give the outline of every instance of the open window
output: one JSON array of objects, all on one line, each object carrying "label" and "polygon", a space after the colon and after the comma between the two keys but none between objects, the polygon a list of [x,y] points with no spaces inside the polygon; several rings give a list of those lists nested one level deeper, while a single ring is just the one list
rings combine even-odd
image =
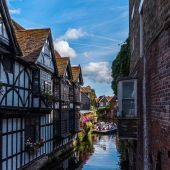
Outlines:
[{"label": "open window", "polygon": [[119,111],[119,116],[122,117],[137,117],[137,80],[135,79],[128,79],[124,80],[120,80],[118,84],[118,95]]}]

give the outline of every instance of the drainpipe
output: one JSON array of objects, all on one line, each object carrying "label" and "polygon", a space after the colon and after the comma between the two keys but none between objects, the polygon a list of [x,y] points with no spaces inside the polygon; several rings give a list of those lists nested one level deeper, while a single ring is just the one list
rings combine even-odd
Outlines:
[{"label": "drainpipe", "polygon": [[144,159],[144,170],[149,170],[148,154],[148,125],[147,118],[147,114],[146,101],[147,103],[146,96],[146,59],[144,55],[143,57],[144,66],[143,79],[143,126],[144,130],[143,137],[144,140],[142,141],[144,142],[143,147],[144,155],[143,153]]},{"label": "drainpipe", "polygon": [[143,67],[144,65],[143,70],[143,164],[144,170],[149,170],[148,153],[148,130],[147,113],[147,106],[146,101],[147,103],[146,94],[146,55],[145,57],[143,50],[144,52],[143,43],[144,45],[143,40],[143,4],[144,0],[141,0],[139,9],[140,21],[140,56],[143,57]]}]

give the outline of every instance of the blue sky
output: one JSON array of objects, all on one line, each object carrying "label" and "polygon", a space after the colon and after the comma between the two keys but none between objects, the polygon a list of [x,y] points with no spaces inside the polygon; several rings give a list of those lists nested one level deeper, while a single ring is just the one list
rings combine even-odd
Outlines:
[{"label": "blue sky", "polygon": [[70,56],[72,65],[81,64],[83,72],[84,80],[85,85],[91,85],[96,91],[97,95],[113,95],[113,92],[111,88],[111,64],[120,48],[120,43],[124,42],[128,35],[128,0],[7,0],[11,15],[14,19],[26,28],[46,28],[50,27],[52,31],[55,49],[57,49],[62,56]]}]

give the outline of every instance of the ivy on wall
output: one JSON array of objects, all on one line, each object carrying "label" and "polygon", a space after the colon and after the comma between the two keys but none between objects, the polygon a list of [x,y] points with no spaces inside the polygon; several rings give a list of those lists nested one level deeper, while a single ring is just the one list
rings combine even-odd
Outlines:
[{"label": "ivy on wall", "polygon": [[129,38],[127,38],[124,44],[122,44],[121,48],[117,56],[116,55],[116,59],[112,62],[112,77],[113,79],[112,84],[112,88],[114,92],[114,93],[117,97],[117,90],[118,78],[120,77],[124,77],[129,75],[130,65],[130,43]]}]

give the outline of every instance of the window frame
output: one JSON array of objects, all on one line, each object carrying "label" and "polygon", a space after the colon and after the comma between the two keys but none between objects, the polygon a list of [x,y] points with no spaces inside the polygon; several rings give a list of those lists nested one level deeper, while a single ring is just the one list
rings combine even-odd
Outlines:
[{"label": "window frame", "polygon": [[[128,79],[124,80],[120,80],[118,83],[118,107],[119,105],[118,109],[120,111],[118,112],[118,116],[123,117],[137,117],[137,79]],[[123,91],[124,91],[123,87],[123,83],[127,83],[125,82],[133,82],[134,90],[134,98],[123,98]],[[127,100],[131,100],[133,99],[134,101],[134,112],[135,113],[131,114],[124,115],[123,110],[123,101]]]},{"label": "window frame", "polygon": [[40,118],[38,117],[27,117],[29,118],[25,118],[25,141],[26,141],[30,138],[32,138],[30,139],[34,141],[32,142],[39,142],[40,140]]},{"label": "window frame", "polygon": [[40,89],[41,93],[52,95],[53,91],[53,87],[52,76],[51,74],[43,70],[40,70]]}]

